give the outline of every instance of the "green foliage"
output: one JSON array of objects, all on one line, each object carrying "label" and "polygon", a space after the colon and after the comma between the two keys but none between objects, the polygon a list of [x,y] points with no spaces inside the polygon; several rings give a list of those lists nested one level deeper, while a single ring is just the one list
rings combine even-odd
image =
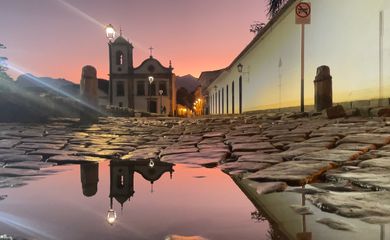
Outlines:
[{"label": "green foliage", "polygon": [[183,106],[187,106],[188,108],[192,108],[192,105],[195,99],[195,97],[193,93],[189,93],[186,88],[182,87],[181,88],[177,90],[176,99],[177,97],[177,103],[183,105]]}]

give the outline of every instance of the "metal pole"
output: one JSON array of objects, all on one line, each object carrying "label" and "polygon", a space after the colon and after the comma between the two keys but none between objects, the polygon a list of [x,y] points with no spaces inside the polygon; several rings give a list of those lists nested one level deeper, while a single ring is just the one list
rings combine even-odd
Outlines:
[{"label": "metal pole", "polygon": [[149,100],[148,109],[149,107],[148,112],[151,112],[151,82],[149,85]]},{"label": "metal pole", "polygon": [[305,28],[304,24],[301,24],[301,112],[304,112],[304,55],[305,45],[304,41],[305,33]]},{"label": "metal pole", "polygon": [[109,48],[109,104],[112,105],[113,105],[113,84],[112,80],[113,81],[111,73],[112,65],[111,57],[112,51],[111,46],[111,42],[110,40],[108,44]]},{"label": "metal pole", "polygon": [[379,106],[382,106],[383,90],[383,49],[384,49],[383,45],[384,35],[383,37],[384,27],[384,16],[383,11],[381,11],[379,17],[379,26],[380,30],[379,35]]},{"label": "metal pole", "polygon": [[160,114],[162,114],[162,95],[160,92]]}]

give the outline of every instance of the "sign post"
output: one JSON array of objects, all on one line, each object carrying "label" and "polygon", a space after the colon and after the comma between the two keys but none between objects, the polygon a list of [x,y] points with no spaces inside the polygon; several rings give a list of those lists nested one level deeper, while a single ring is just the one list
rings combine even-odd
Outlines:
[{"label": "sign post", "polygon": [[295,10],[296,20],[296,24],[300,24],[301,26],[301,112],[304,112],[304,68],[305,38],[305,24],[310,24],[311,22],[311,3],[303,2],[299,2],[296,6]]}]

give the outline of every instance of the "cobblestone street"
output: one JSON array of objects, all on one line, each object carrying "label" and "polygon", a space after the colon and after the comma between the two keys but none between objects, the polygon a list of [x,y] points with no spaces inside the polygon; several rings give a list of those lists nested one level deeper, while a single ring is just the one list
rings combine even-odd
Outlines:
[{"label": "cobblestone street", "polygon": [[[28,183],[31,176],[55,174],[49,167],[58,164],[77,164],[115,159],[124,161],[145,160],[162,161],[177,164],[191,164],[209,167],[217,166],[229,174],[258,182],[254,186],[259,194],[288,190],[287,186],[302,186],[310,183],[312,188],[306,188],[308,198],[317,206],[323,210],[347,217],[360,218],[365,222],[378,224],[390,222],[390,128],[390,120],[385,118],[352,118],[328,120],[320,116],[307,118],[297,114],[265,114],[222,117],[209,117],[182,119],[174,118],[101,118],[98,124],[80,127],[75,119],[56,119],[45,125],[0,124],[0,187],[4,189],[21,186]],[[0,199],[4,199],[8,196],[3,195]]]}]

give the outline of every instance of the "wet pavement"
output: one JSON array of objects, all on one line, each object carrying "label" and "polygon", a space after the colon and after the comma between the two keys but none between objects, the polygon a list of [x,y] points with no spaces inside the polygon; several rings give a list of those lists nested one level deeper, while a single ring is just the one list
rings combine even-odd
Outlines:
[{"label": "wet pavement", "polygon": [[[234,177],[246,180],[254,188],[258,195],[275,192],[286,191],[287,187],[311,186],[306,198],[321,210],[336,215],[356,219],[369,224],[390,224],[390,203],[389,199],[390,175],[390,118],[346,118],[329,120],[320,116],[303,118],[301,114],[265,114],[222,117],[207,117],[187,119],[167,118],[101,118],[98,124],[80,126],[75,119],[56,119],[47,124],[0,124],[0,186],[3,188],[1,194],[6,200],[7,189],[25,185],[33,176],[50,175],[57,173],[51,166],[59,164],[72,164],[99,163],[106,160],[125,162],[144,161],[148,164],[155,164],[161,162],[172,164],[188,164],[206,167],[217,167]],[[319,220],[318,223],[339,231],[351,231],[347,225],[332,222],[332,218]]]}]

